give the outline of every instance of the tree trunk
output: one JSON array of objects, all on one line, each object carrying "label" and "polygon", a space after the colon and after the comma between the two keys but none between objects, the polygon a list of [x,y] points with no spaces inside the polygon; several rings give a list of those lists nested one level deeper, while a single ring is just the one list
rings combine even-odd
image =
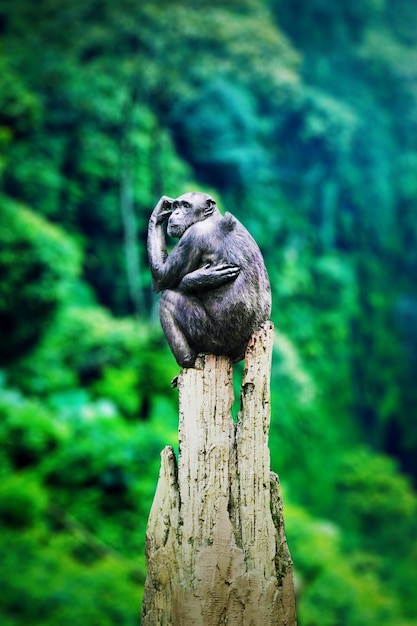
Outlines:
[{"label": "tree trunk", "polygon": [[232,365],[228,358],[209,355],[199,357],[195,369],[184,369],[179,377],[179,395],[180,413],[178,466],[172,447],[166,447],[161,454],[162,462],[158,484],[147,527],[146,552],[148,569],[143,605],[142,626],[216,626],[223,624],[238,626],[294,626],[296,622],[291,559],[285,537],[278,477],[270,471],[268,440],[270,416],[270,368],[273,338],[273,325],[268,321],[252,336],[247,349],[241,393],[241,408],[236,425],[230,416],[233,400]]}]

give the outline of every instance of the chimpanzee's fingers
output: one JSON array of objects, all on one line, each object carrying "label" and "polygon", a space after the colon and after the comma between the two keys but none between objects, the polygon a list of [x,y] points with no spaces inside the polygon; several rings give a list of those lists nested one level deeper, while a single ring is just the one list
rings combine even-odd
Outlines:
[{"label": "chimpanzee's fingers", "polygon": [[164,196],[161,198],[162,202],[162,208],[166,210],[167,210],[171,209],[172,205],[172,204],[174,201],[175,200],[167,196]]},{"label": "chimpanzee's fingers", "polygon": [[167,219],[168,219],[172,212],[172,211],[170,208],[169,210],[165,210],[158,214],[157,219],[157,224],[161,224]]},{"label": "chimpanzee's fingers", "polygon": [[215,267],[216,272],[220,274],[231,275],[237,275],[240,271],[240,267],[235,265],[227,264],[223,264],[225,265],[221,265],[216,268]]}]

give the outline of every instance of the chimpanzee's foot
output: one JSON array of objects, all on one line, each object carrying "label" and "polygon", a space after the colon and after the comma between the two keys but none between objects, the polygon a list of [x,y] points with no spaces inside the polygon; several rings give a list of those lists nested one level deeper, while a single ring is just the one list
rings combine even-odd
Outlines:
[{"label": "chimpanzee's foot", "polygon": [[197,355],[195,352],[191,351],[189,352],[184,354],[177,358],[177,361],[180,366],[184,368],[193,368],[196,360]]},{"label": "chimpanzee's foot", "polygon": [[[176,359],[179,365],[184,368],[193,368],[197,357],[196,353],[190,352],[183,356],[179,357]],[[178,388],[178,381],[179,375],[171,379],[171,384],[172,388]]]}]

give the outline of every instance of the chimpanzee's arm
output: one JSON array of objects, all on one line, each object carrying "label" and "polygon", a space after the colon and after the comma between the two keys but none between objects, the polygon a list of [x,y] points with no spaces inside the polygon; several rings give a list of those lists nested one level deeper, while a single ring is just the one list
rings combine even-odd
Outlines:
[{"label": "chimpanzee's arm", "polygon": [[191,293],[214,289],[235,280],[240,272],[240,268],[236,265],[224,264],[216,266],[212,266],[208,264],[203,268],[198,269],[185,275],[177,287],[183,293]]},{"label": "chimpanzee's arm", "polygon": [[165,237],[162,226],[163,223],[170,213],[170,208],[172,200],[166,196],[162,196],[153,211],[150,218],[148,228],[148,234],[147,247],[150,267],[154,282],[154,286],[158,291],[160,279],[164,272],[164,266],[168,255],[166,245]]},{"label": "chimpanzee's arm", "polygon": [[155,291],[177,287],[184,276],[198,266],[201,256],[201,242],[198,236],[193,237],[190,228],[177,243],[172,252],[168,256],[163,228],[163,223],[169,216],[171,212],[170,208],[172,201],[169,197],[163,196],[156,206],[149,221],[147,248],[151,272],[154,280]]}]

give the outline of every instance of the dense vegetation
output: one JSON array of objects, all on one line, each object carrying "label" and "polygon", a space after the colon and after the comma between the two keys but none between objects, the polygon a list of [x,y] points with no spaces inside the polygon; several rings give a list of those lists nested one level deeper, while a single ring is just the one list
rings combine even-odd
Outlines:
[{"label": "dense vegetation", "polygon": [[284,487],[286,530],[297,574],[299,620],[302,626],[411,626],[417,624],[417,386],[415,382],[417,359],[417,15],[413,0],[229,0],[100,0],[0,0],[0,535],[0,612],[2,626],[136,625],[145,573],[143,552],[145,528],[163,445],[176,442],[177,399],[168,382],[178,371],[161,334],[146,259],[145,243],[148,215],[162,193],[173,196],[192,189],[208,190],[246,225],[262,247],[272,284],[276,333],[272,378],[271,456]]}]

